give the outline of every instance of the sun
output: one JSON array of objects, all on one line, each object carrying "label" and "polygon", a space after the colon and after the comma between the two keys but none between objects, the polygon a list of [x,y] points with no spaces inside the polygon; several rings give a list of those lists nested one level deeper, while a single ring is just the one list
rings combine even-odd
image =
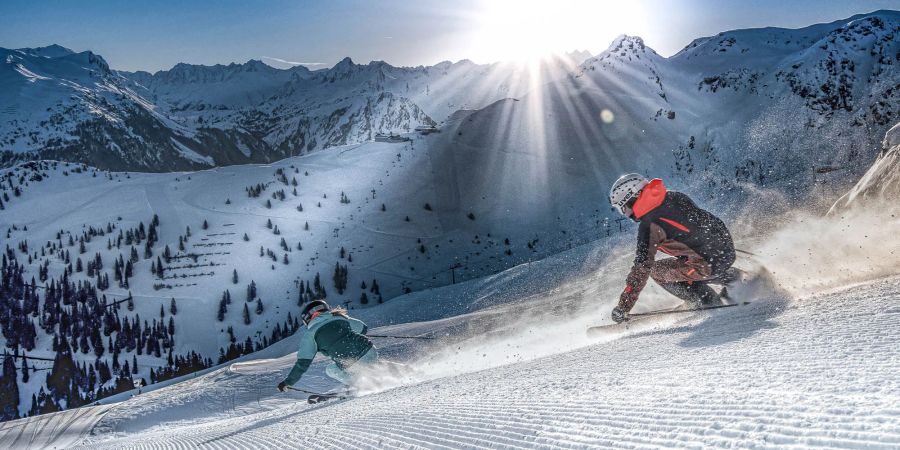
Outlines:
[{"label": "sun", "polygon": [[643,28],[640,23],[643,15],[638,1],[542,0],[484,0],[472,19],[476,22],[476,31],[472,46],[473,59],[479,62],[506,61],[532,62],[551,54],[557,54],[575,50],[589,50],[593,52],[604,48],[618,34],[636,34]]}]

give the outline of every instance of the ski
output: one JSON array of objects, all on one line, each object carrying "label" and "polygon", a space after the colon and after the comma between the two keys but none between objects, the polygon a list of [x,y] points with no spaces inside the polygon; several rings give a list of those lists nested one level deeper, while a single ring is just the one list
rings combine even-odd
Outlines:
[{"label": "ski", "polygon": [[643,322],[651,318],[663,315],[683,313],[693,313],[717,309],[746,305],[750,304],[750,302],[738,302],[740,303],[727,304],[690,309],[682,309],[678,308],[641,313],[631,314],[628,320],[623,322],[589,327],[586,331],[589,337],[599,337],[626,331]]},{"label": "ski", "polygon": [[331,400],[343,400],[349,398],[349,395],[345,394],[314,394],[309,396],[307,400],[309,404],[316,404]]},{"label": "ski", "polygon": [[310,394],[307,399],[308,403],[314,404],[334,399],[342,400],[351,397],[353,394],[351,390],[332,393],[319,393],[291,386],[286,386],[287,389],[308,394]]}]

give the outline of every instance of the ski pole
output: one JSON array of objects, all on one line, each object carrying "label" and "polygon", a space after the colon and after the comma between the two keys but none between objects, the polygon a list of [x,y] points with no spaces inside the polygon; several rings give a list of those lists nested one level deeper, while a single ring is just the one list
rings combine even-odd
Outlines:
[{"label": "ski pole", "polygon": [[736,248],[735,250],[736,252],[745,254],[751,256],[758,256],[756,254],[745,250],[739,249]]},{"label": "ski pole", "polygon": [[655,311],[644,313],[629,314],[629,317],[642,317],[662,315],[672,314],[679,313],[685,313],[731,307],[749,304],[751,302],[744,302],[740,303],[730,304],[711,306],[693,309],[675,310],[667,310]]},{"label": "ski pole", "polygon": [[288,389],[312,395],[327,397],[337,397],[346,394],[341,392],[335,393],[319,393],[298,388],[291,386],[284,386]]},{"label": "ski pole", "polygon": [[385,338],[408,339],[418,339],[431,340],[436,339],[435,337],[421,336],[402,336],[380,335],[373,335],[367,334],[366,336],[370,337],[381,338]]}]

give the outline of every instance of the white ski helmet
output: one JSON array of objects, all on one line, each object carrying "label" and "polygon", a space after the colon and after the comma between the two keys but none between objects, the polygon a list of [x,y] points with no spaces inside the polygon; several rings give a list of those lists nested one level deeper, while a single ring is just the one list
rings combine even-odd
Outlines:
[{"label": "white ski helmet", "polygon": [[636,197],[638,194],[649,182],[644,176],[636,173],[631,173],[622,176],[614,182],[609,195],[610,203],[623,215],[627,217],[631,215],[631,209],[627,206],[630,200]]}]

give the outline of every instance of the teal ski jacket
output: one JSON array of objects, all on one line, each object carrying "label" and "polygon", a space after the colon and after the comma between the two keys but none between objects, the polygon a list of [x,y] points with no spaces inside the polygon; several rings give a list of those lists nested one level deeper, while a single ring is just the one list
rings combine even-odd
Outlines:
[{"label": "teal ski jacket", "polygon": [[302,336],[297,356],[297,361],[284,381],[288,385],[292,385],[298,381],[307,370],[318,352],[330,357],[339,368],[347,369],[374,346],[365,335],[367,327],[362,321],[351,318],[347,318],[327,312],[323,312],[309,322],[307,332]]}]

